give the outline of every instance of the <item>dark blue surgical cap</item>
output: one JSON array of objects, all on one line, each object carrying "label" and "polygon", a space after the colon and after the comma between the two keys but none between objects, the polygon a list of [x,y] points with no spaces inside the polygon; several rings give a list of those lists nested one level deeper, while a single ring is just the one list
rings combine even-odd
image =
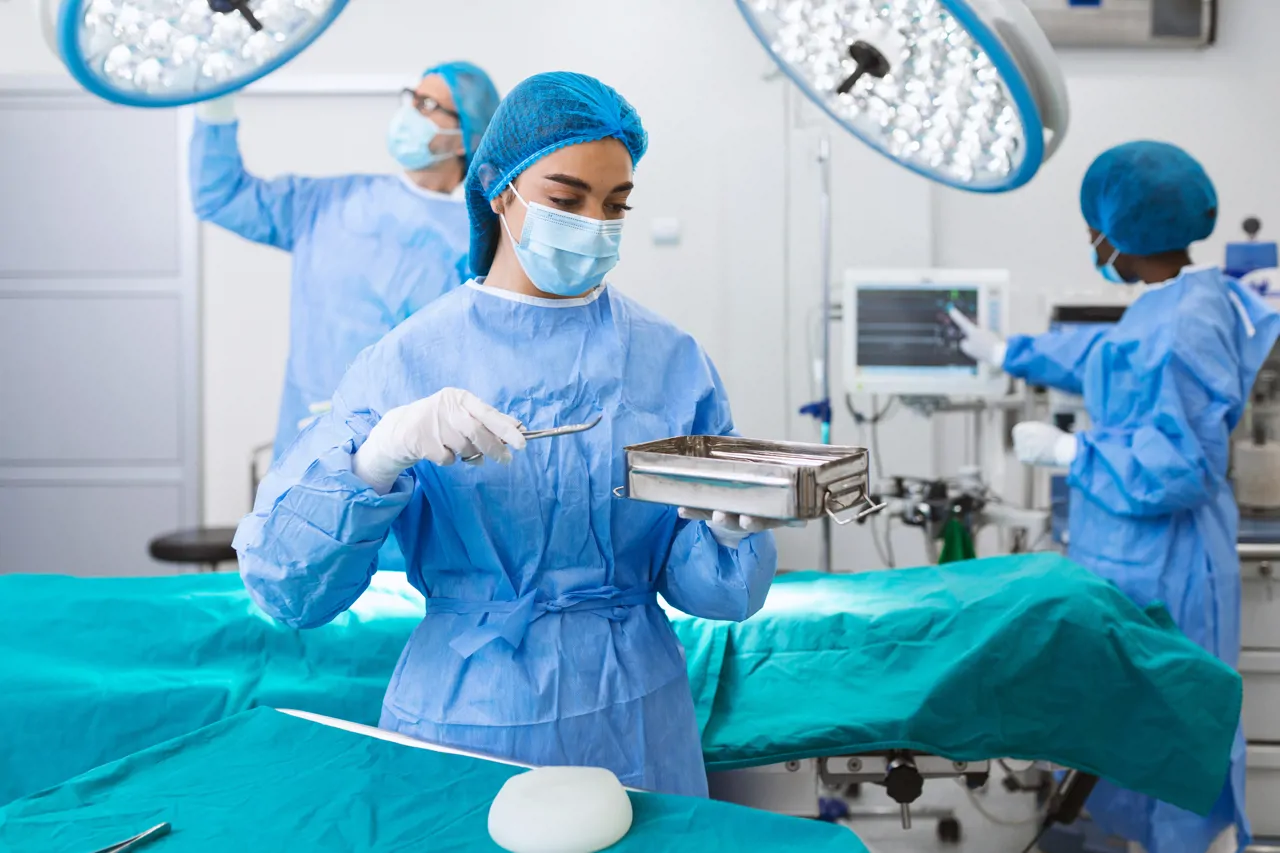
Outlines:
[{"label": "dark blue surgical cap", "polygon": [[468,161],[474,155],[500,102],[500,95],[486,72],[471,63],[463,62],[451,62],[432,67],[423,72],[422,76],[439,75],[444,79],[451,92],[459,118],[464,148]]},{"label": "dark blue surgical cap", "polygon": [[648,137],[636,110],[613,89],[590,76],[565,72],[539,74],[518,84],[502,101],[472,161],[466,180],[466,195],[471,225],[470,269],[479,276],[488,274],[502,228],[489,203],[510,185],[526,169],[551,153],[569,146],[612,138],[620,140],[629,151],[634,165],[639,163],[647,148]]},{"label": "dark blue surgical cap", "polygon": [[1216,223],[1218,202],[1215,188],[1200,163],[1180,148],[1166,143],[1150,141],[1136,141],[1112,148],[1099,156],[1086,173],[1080,193],[1081,212],[1089,226],[1102,233],[1116,249],[1125,254],[1144,256],[1185,249],[1193,243],[1211,236]]}]

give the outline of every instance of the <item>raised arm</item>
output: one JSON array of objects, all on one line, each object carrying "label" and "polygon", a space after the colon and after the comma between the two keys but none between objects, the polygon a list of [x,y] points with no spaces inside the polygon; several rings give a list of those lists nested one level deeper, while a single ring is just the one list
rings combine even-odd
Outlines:
[{"label": "raised arm", "polygon": [[321,180],[291,176],[268,180],[257,177],[246,170],[238,145],[238,124],[233,114],[207,115],[196,120],[191,141],[189,164],[191,190],[195,211],[199,219],[216,224],[252,241],[292,251],[300,229],[309,222],[316,188]]}]

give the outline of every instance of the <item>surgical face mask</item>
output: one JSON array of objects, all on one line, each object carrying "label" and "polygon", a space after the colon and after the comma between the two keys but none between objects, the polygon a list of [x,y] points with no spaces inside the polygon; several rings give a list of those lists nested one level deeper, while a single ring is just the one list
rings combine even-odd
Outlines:
[{"label": "surgical face mask", "polygon": [[624,224],[623,220],[604,221],[552,209],[540,204],[526,202],[512,184],[512,190],[527,210],[520,240],[516,240],[510,230],[504,213],[501,219],[519,262],[533,284],[541,291],[560,296],[578,296],[599,286],[619,261],[619,250]]},{"label": "surgical face mask", "polygon": [[1106,281],[1115,284],[1130,284],[1134,282],[1122,276],[1115,267],[1115,262],[1121,253],[1115,249],[1107,262],[1103,263],[1098,253],[1101,242],[1106,238],[1101,233],[1092,245],[1093,262],[1095,267]]},{"label": "surgical face mask", "polygon": [[388,128],[387,145],[389,153],[407,170],[425,169],[456,158],[453,152],[437,153],[431,151],[430,145],[437,136],[461,136],[461,130],[446,130],[439,127],[435,122],[418,112],[412,104],[404,104],[394,115]]}]

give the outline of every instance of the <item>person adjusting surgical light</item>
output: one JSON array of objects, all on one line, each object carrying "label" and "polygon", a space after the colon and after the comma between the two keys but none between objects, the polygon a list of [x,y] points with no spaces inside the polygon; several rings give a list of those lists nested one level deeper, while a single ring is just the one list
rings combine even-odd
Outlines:
[{"label": "person adjusting surgical light", "polygon": [[[1218,205],[1215,188],[1198,161],[1174,145],[1142,141],[1118,146],[1097,157],[1084,178],[1080,199],[1097,270],[1110,283],[1142,285],[1144,289],[1115,327],[1089,327],[1003,341],[954,312],[953,319],[966,335],[963,350],[1033,384],[1083,395],[1091,426],[1073,435],[1043,423],[1021,423],[1014,428],[1015,451],[1023,463],[1069,469],[1069,557],[1120,586],[1141,607],[1163,603],[1186,635],[1234,668],[1240,652],[1241,585],[1237,543],[1238,511],[1227,475],[1231,432],[1240,419],[1257,373],[1280,333],[1280,317],[1250,291],[1214,267],[1192,267],[1188,247],[1213,233]],[[1202,853],[1243,849],[1250,839],[1244,811],[1244,740],[1238,732],[1229,777],[1215,811],[1204,818],[1101,781],[1088,803],[1089,812],[1103,829],[1142,844],[1148,853]]]},{"label": "person adjusting surgical light", "polygon": [[500,99],[487,73],[470,63],[454,62],[427,69],[414,89],[405,89],[387,132],[386,146],[403,171],[395,175],[348,175],[326,178],[286,176],[269,181],[247,172],[240,155],[234,95],[199,104],[191,145],[190,178],[195,209],[199,218],[251,240],[293,253],[290,311],[290,347],[274,445],[277,457],[318,411],[322,411],[354,357],[417,310],[460,284],[470,236],[461,188],[467,167]]},{"label": "person adjusting surgical light", "polygon": [[[268,614],[298,628],[324,624],[349,607],[369,585],[380,544],[393,529],[404,549],[410,582],[427,597],[426,617],[411,637],[387,691],[380,725],[423,740],[534,765],[586,765],[608,768],[630,787],[697,796],[708,793],[697,722],[681,647],[656,596],[690,614],[717,620],[745,620],[762,606],[776,569],[775,522],[722,513],[702,514],[614,497],[625,476],[625,446],[672,436],[734,434],[728,399],[715,368],[696,340],[605,283],[618,258],[635,174],[649,142],[638,113],[617,92],[589,76],[555,72],[527,79],[505,98],[472,162],[466,185],[474,280],[433,302],[359,356],[333,397],[333,406],[276,462],[234,539],[246,588]],[[597,426],[576,434],[526,442],[523,431],[592,423]]]}]

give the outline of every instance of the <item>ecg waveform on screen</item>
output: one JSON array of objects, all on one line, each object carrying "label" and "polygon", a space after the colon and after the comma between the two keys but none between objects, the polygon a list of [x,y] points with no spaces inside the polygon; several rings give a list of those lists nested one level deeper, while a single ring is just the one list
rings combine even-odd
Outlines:
[{"label": "ecg waveform on screen", "polygon": [[970,287],[945,288],[863,287],[858,290],[857,315],[857,363],[863,367],[901,367],[924,368],[972,367],[975,363],[960,350],[961,333],[947,315],[952,306],[976,322],[978,314],[978,289]]}]

